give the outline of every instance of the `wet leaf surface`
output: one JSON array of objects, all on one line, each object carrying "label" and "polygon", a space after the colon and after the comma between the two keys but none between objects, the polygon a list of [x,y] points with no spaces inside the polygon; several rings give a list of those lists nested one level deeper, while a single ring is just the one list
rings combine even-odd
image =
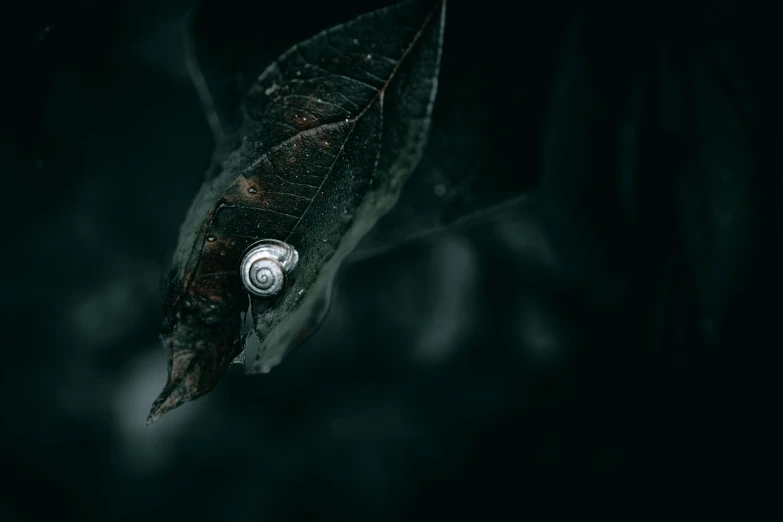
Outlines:
[{"label": "wet leaf surface", "polygon": [[244,120],[237,135],[218,145],[218,152],[226,150],[226,143],[237,145],[225,158],[216,157],[212,170],[187,214],[165,288],[166,325],[162,338],[170,357],[168,383],[152,408],[149,420],[212,389],[235,357],[243,351],[245,340],[240,338],[240,315],[247,309],[247,296],[239,279],[238,267],[242,251],[260,239],[277,239],[295,246],[301,259],[284,292],[273,298],[251,297],[254,333],[261,342],[257,352],[248,357],[250,372],[264,372],[280,362],[289,348],[313,330],[323,317],[337,268],[377,220],[393,206],[405,181],[417,165],[425,144],[436,91],[445,16],[445,2],[408,1],[371,13],[325,31],[287,51],[261,74],[244,101]]}]

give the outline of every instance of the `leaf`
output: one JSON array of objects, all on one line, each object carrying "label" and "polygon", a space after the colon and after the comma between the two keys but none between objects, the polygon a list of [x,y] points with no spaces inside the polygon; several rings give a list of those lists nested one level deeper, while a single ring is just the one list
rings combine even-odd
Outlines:
[{"label": "leaf", "polygon": [[251,298],[254,332],[261,342],[259,352],[248,357],[249,372],[266,371],[280,361],[290,347],[310,331],[325,309],[334,275],[344,259],[383,214],[394,206],[404,183],[417,164],[425,146],[437,85],[445,15],[445,1],[407,1],[366,15],[323,32],[289,50],[265,70],[250,89],[243,104],[243,121],[234,150],[217,161],[187,214],[166,283],[164,310],[166,318],[162,339],[169,352],[169,379],[152,408],[148,421],[213,389],[231,362],[242,353],[246,339],[240,339],[240,319],[248,300],[238,275],[240,257],[247,246],[261,239],[278,239],[293,245],[299,251],[299,263],[283,292],[273,298]]}]

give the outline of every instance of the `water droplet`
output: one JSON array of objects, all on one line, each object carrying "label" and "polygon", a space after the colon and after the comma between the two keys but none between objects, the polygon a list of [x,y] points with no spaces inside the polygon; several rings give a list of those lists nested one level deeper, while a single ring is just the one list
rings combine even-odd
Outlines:
[{"label": "water droplet", "polygon": [[207,241],[210,242],[214,242],[216,239],[216,237],[212,235],[211,235],[207,237]]},{"label": "water droplet", "polygon": [[257,193],[257,189],[253,187],[250,187],[248,190],[249,193],[253,194]]},{"label": "water droplet", "polygon": [[441,184],[437,184],[434,188],[434,192],[436,196],[441,197],[446,194],[446,189],[445,185]]}]

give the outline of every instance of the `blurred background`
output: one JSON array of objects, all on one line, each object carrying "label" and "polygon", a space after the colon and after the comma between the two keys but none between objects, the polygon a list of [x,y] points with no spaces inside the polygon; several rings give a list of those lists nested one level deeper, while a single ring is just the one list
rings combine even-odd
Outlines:
[{"label": "blurred background", "polygon": [[[534,520],[611,520],[751,518],[776,506],[780,330],[779,81],[772,18],[751,4],[646,4],[620,10],[590,2],[508,8],[488,3],[449,2],[441,81],[431,146],[410,184],[418,190],[379,226],[398,237],[448,223],[474,208],[535,188],[546,192],[470,225],[455,226],[351,260],[342,268],[331,312],[318,332],[268,375],[246,377],[234,367],[212,393],[145,426],[147,410],[165,382],[166,360],[157,336],[162,320],[158,283],[167,253],[209,163],[214,143],[185,64],[182,32],[190,1],[47,2],[30,0],[3,15],[3,113],[0,140],[3,198],[2,382],[0,520],[68,520],[484,520],[497,510]],[[257,74],[286,48],[322,29],[389,2],[346,0],[328,5],[302,1],[214,3],[224,36],[238,38],[251,57],[240,65]]]}]

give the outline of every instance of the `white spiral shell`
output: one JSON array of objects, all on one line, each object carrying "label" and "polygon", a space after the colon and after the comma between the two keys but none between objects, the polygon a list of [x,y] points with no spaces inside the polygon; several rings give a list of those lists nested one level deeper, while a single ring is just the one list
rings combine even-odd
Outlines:
[{"label": "white spiral shell", "polygon": [[270,239],[266,239],[255,243],[248,248],[242,258],[240,265],[240,273],[243,284],[248,292],[259,297],[271,297],[277,294],[284,288],[288,274],[296,267],[299,257],[295,248],[281,241]]}]

